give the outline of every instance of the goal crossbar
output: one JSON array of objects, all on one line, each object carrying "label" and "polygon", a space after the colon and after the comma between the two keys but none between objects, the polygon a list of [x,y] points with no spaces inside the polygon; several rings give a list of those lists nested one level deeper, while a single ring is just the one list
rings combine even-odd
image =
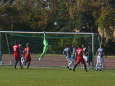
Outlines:
[{"label": "goal crossbar", "polygon": [[[92,33],[80,32],[45,32],[47,34],[84,34],[89,35],[98,34],[96,33]],[[32,32],[20,31],[0,31],[0,33],[30,33],[33,34],[31,33],[35,34],[33,33],[43,34],[44,32]]]}]

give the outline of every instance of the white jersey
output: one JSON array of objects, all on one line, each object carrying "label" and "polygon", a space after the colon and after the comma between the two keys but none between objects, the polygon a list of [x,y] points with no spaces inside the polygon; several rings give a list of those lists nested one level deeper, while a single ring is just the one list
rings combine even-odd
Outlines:
[{"label": "white jersey", "polygon": [[70,48],[66,48],[63,50],[63,54],[68,58],[70,58],[71,53],[70,52]]},{"label": "white jersey", "polygon": [[104,56],[104,52],[103,48],[99,48],[98,51],[98,56],[103,57]]}]

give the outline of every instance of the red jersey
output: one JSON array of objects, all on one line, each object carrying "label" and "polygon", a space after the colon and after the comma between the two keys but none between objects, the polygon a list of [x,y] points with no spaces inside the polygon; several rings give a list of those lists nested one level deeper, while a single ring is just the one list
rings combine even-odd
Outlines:
[{"label": "red jersey", "polygon": [[18,46],[17,44],[13,46],[13,55],[15,58],[19,58],[20,56],[20,52],[19,47],[20,49],[19,44]]},{"label": "red jersey", "polygon": [[77,63],[84,62],[83,55],[83,48],[79,48],[77,49],[76,50],[76,61]]},{"label": "red jersey", "polygon": [[83,48],[78,48],[76,51],[77,56],[83,56]]},{"label": "red jersey", "polygon": [[27,59],[31,58],[30,57],[30,49],[31,48],[28,47],[24,48],[24,57]]}]

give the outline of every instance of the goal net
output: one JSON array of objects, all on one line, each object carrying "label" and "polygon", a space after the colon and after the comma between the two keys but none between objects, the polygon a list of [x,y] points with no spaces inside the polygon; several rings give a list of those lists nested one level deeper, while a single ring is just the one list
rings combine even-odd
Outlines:
[{"label": "goal net", "polygon": [[0,58],[1,64],[8,65],[14,64],[14,59],[12,55],[12,47],[14,44],[16,42],[20,44],[21,44],[21,50],[22,52],[24,48],[26,43],[29,43],[31,48],[32,58],[31,66],[36,67],[60,67],[64,66],[66,61],[63,55],[63,50],[66,46],[67,45],[74,45],[76,47],[81,44],[85,46],[85,47],[90,46],[90,47],[92,51],[94,57],[96,52],[96,51],[99,46],[100,46],[100,42],[99,39],[98,34],[92,33],[86,33],[68,32],[45,32],[46,36],[45,37],[48,42],[48,49],[43,58],[42,58],[40,62],[38,59],[43,51],[44,43],[43,45],[44,36],[44,32],[30,32],[12,31],[1,31],[0,34],[0,50],[2,54],[1,54]]}]

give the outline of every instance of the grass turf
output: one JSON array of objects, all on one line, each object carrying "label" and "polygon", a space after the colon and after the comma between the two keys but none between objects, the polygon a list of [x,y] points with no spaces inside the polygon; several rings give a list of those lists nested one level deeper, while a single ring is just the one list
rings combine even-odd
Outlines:
[{"label": "grass turf", "polygon": [[97,71],[92,71],[86,72],[83,70],[79,70],[81,69],[76,70],[75,72],[71,71],[61,68],[48,68],[50,69],[46,68],[36,68],[38,69],[33,68],[28,70],[26,69],[22,69],[24,70],[18,69],[16,70],[10,67],[0,67],[0,86],[115,86],[115,70],[104,70],[103,72]]}]

